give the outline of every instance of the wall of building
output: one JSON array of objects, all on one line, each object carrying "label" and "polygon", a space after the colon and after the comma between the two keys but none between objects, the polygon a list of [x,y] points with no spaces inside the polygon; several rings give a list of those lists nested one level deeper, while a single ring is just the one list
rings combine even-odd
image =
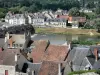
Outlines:
[{"label": "wall of building", "polygon": [[15,75],[15,66],[10,66],[0,65],[0,75],[5,75],[5,70],[8,70],[8,75]]}]

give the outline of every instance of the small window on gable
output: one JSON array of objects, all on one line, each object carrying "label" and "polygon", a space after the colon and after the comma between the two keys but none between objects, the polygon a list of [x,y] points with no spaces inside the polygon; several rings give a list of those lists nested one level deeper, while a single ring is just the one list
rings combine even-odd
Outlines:
[{"label": "small window on gable", "polygon": [[24,45],[20,44],[20,48],[21,47]]}]

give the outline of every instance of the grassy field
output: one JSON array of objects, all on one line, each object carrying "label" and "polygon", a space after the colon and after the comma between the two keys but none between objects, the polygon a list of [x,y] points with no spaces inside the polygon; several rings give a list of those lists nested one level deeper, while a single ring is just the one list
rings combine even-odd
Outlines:
[{"label": "grassy field", "polygon": [[47,33],[56,34],[71,34],[75,35],[73,34],[78,35],[90,35],[91,32],[93,35],[100,35],[100,33],[96,32],[96,30],[94,29],[78,29],[64,28],[35,28],[35,32],[38,33],[49,34]]}]

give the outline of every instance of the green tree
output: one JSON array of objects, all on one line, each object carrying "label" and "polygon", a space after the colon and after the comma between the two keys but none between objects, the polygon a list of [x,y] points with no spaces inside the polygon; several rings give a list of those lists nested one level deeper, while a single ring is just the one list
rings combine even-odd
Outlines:
[{"label": "green tree", "polygon": [[23,12],[28,11],[28,7],[24,6],[22,7],[18,10],[22,13],[25,13]]},{"label": "green tree", "polygon": [[95,5],[93,1],[87,3],[86,8],[92,9],[90,8],[95,8]]},{"label": "green tree", "polygon": [[75,7],[73,9],[72,7],[69,11],[69,16],[79,16],[80,14],[79,9]]},{"label": "green tree", "polygon": [[12,7],[8,9],[10,11],[15,13],[19,13],[20,6],[15,6],[17,7]]},{"label": "green tree", "polygon": [[100,14],[100,1],[99,1],[96,7],[95,12],[96,14]]},{"label": "green tree", "polygon": [[5,16],[6,15],[2,12],[0,12],[0,18],[4,18]]},{"label": "green tree", "polygon": [[30,6],[28,10],[30,12],[37,12],[38,10],[37,6],[33,4],[33,5]]}]

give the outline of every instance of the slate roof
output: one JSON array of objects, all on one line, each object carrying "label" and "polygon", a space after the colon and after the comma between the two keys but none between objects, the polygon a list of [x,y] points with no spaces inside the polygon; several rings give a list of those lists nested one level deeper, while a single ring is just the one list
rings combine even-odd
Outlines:
[{"label": "slate roof", "polygon": [[15,66],[16,65],[15,58],[15,54],[18,54],[16,53],[17,51],[10,50],[6,50],[0,53],[0,65],[8,65]]},{"label": "slate roof", "polygon": [[38,75],[40,68],[42,63],[37,63],[39,64],[27,62],[28,64],[28,68],[30,68],[30,70],[35,71],[35,74],[33,75]]},{"label": "slate roof", "polygon": [[93,68],[93,69],[97,70],[100,69],[100,58],[98,61],[94,63]]},{"label": "slate roof", "polygon": [[90,47],[85,47],[81,46],[83,47],[79,46],[81,47],[74,47],[69,53],[67,61],[70,62],[71,61],[73,66],[73,70],[76,71],[82,70],[88,63],[86,59],[85,58],[87,55]]},{"label": "slate roof", "polygon": [[66,22],[66,19],[58,18],[54,18],[56,19],[47,19],[46,22]]},{"label": "slate roof", "polygon": [[100,53],[100,46],[98,45],[93,45],[95,46],[91,46],[90,49],[92,53],[90,54],[95,54],[93,53],[95,48],[97,48],[99,53]]},{"label": "slate roof", "polygon": [[25,19],[25,18],[24,14],[15,14],[11,15],[7,14],[5,18],[8,19],[14,19],[14,18],[18,19],[22,18]]},{"label": "slate roof", "polygon": [[5,43],[4,39],[5,40],[4,38],[0,38],[0,47],[4,47],[4,41]]},{"label": "slate roof", "polygon": [[38,75],[58,75],[58,70],[59,72],[58,68],[59,70],[58,63],[53,62],[49,61],[44,61],[42,64]]},{"label": "slate roof", "polygon": [[74,65],[80,65],[83,61],[83,60],[87,55],[89,50],[88,46],[87,48],[82,47],[84,48],[80,47],[77,47],[72,50],[76,50],[74,57],[73,61],[72,59]]},{"label": "slate roof", "polygon": [[33,19],[45,19],[46,17],[42,14],[38,13],[40,14],[33,15]]}]

